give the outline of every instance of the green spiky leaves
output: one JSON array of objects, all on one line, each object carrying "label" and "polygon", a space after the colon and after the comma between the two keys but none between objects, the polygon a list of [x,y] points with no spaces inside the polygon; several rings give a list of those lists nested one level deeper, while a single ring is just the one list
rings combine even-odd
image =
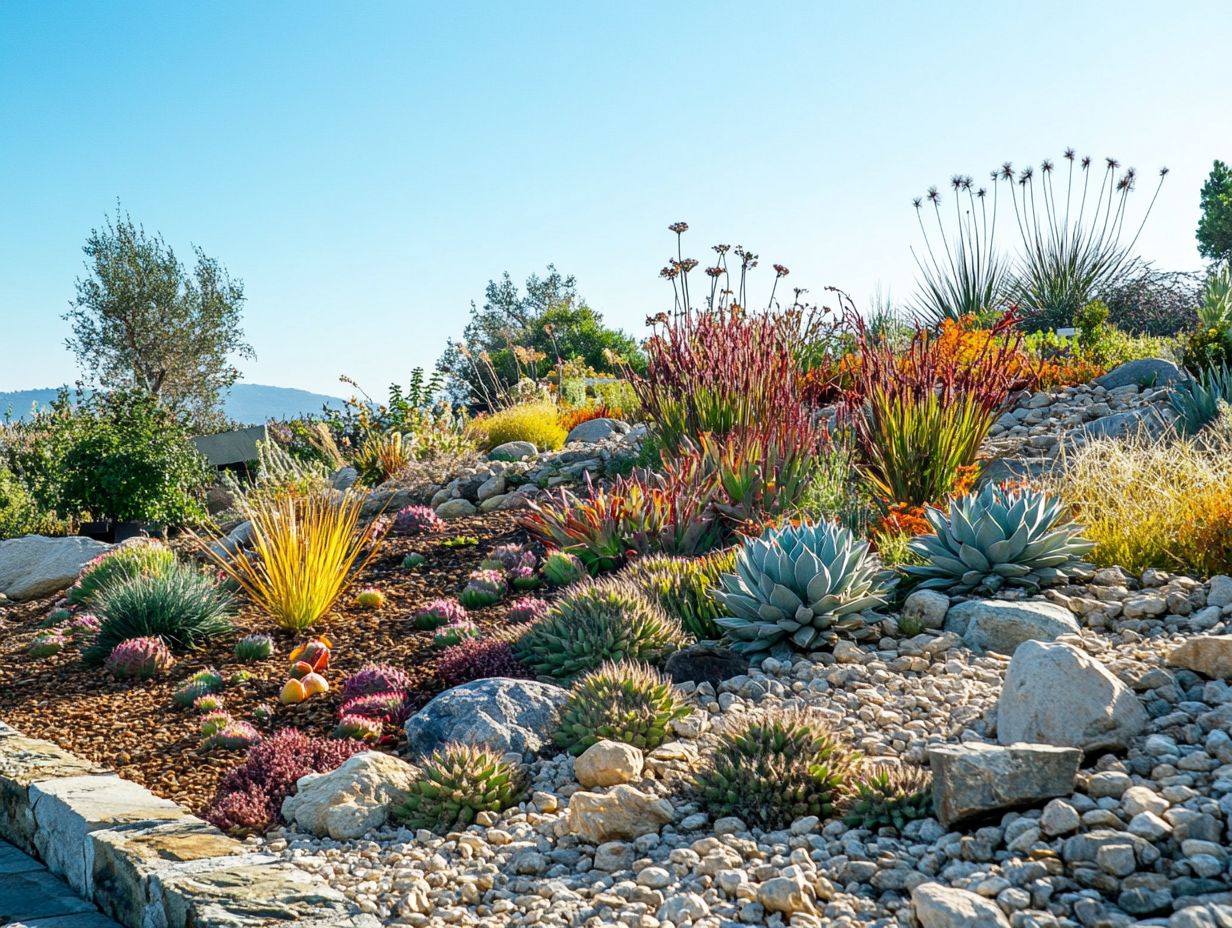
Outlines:
[{"label": "green spiky leaves", "polygon": [[414,829],[425,828],[440,834],[462,830],[474,822],[480,812],[498,813],[515,805],[526,796],[529,779],[523,766],[504,761],[498,753],[485,748],[452,743],[436,752],[421,765],[421,776],[413,785],[406,799],[395,811],[395,818]]},{"label": "green spiky leaves", "polygon": [[736,549],[732,548],[697,558],[677,557],[658,555],[635,560],[625,572],[625,576],[660,603],[669,614],[678,617],[686,633],[696,640],[718,640],[724,632],[715,622],[725,612],[711,593],[719,585],[721,574],[735,569]]},{"label": "green spiky leaves", "polygon": [[856,774],[860,757],[843,746],[817,717],[801,712],[770,712],[751,715],[733,723],[721,739],[709,765],[695,775],[693,788],[712,817],[737,816],[751,826],[771,830],[786,828],[797,818],[812,815],[824,819],[832,813],[833,807]]},{"label": "green spiky leaves", "polygon": [[926,768],[912,765],[878,765],[870,766],[857,783],[843,820],[848,825],[874,830],[884,827],[893,827],[901,832],[910,821],[931,817],[934,813],[934,805],[931,774]]},{"label": "green spiky leaves", "polygon": [[669,680],[649,666],[632,663],[606,664],[581,678],[574,686],[561,712],[560,726],[555,735],[555,743],[576,756],[600,740],[620,741],[646,751],[654,749],[667,740],[670,722],[689,713],[690,709],[677,694]]},{"label": "green spiky leaves", "polygon": [[734,573],[723,574],[715,597],[728,614],[715,620],[726,632],[735,650],[754,655],[769,651],[775,657],[790,659],[793,652],[817,650],[832,645],[841,636],[859,636],[866,624],[861,612],[884,606],[889,583],[869,554],[868,544],[837,523],[829,522],[767,529],[760,537],[747,539],[737,554]]},{"label": "green spiky leaves", "polygon": [[904,571],[917,581],[918,588],[945,590],[952,593],[993,593],[1008,585],[1034,592],[1045,586],[1063,582],[1084,568],[1083,559],[1095,545],[1080,536],[1081,527],[1070,521],[1060,500],[1033,489],[1006,489],[989,483],[979,491],[951,501],[947,513],[929,506],[924,513],[935,534],[916,536],[908,546],[928,562],[922,566],[904,566]]},{"label": "green spiky leaves", "polygon": [[561,596],[542,619],[530,628],[515,645],[515,655],[537,675],[550,677],[566,683],[608,661],[639,661],[657,665],[683,643],[684,635],[678,621],[629,582],[618,578],[575,585]]}]

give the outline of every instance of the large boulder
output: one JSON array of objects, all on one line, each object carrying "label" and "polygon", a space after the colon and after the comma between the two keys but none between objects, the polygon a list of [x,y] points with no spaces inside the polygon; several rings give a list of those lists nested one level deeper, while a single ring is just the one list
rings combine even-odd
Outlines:
[{"label": "large boulder", "polygon": [[623,434],[629,431],[629,425],[621,420],[601,417],[593,419],[580,423],[569,432],[566,439],[566,444],[575,442],[588,443],[595,443],[605,440],[613,434]]},{"label": "large boulder", "polygon": [[567,698],[566,690],[550,684],[511,678],[488,678],[467,683],[440,693],[406,722],[408,748],[412,756],[425,756],[451,742],[488,747],[500,753],[516,752],[525,756],[534,754],[550,744],[556,727],[559,710]]},{"label": "large boulder", "polygon": [[1077,444],[1090,439],[1121,439],[1134,435],[1144,429],[1148,435],[1159,435],[1168,423],[1162,414],[1155,406],[1145,406],[1110,414],[1090,421],[1072,433],[1072,440]]},{"label": "large boulder", "polygon": [[1082,754],[1079,749],[1027,743],[1003,746],[974,742],[955,745],[940,745],[929,748],[928,757],[933,776],[933,794],[938,820],[947,828],[957,822],[1028,805],[1038,804],[1050,799],[1072,794]]},{"label": "large boulder", "polygon": [[10,600],[19,601],[39,598],[64,590],[76,580],[81,570],[90,560],[111,549],[112,545],[79,536],[57,537],[32,535],[0,541],[0,592]]},{"label": "large boulder", "polygon": [[379,751],[367,751],[352,756],[331,772],[309,774],[297,780],[297,791],[283,801],[281,812],[286,820],[317,836],[343,840],[355,839],[385,824],[391,808],[403,801],[419,773],[414,767],[395,756]]},{"label": "large boulder", "polygon": [[696,643],[671,653],[664,665],[664,670],[673,682],[677,684],[688,682],[709,682],[716,686],[724,680],[747,673],[749,666],[748,658],[728,648],[716,644]]},{"label": "large boulder", "polygon": [[911,894],[912,910],[915,917],[924,928],[1009,928],[1009,922],[996,903],[992,900],[966,890],[950,887],[934,882],[929,882],[916,887]]},{"label": "large boulder", "polygon": [[1232,635],[1201,635],[1185,640],[1169,652],[1168,661],[1171,665],[1188,669],[1212,678],[1225,679],[1232,678]]},{"label": "large boulder", "polygon": [[944,629],[958,634],[967,646],[977,652],[991,651],[1012,655],[1023,642],[1031,640],[1052,641],[1063,635],[1078,633],[1080,629],[1075,617],[1067,608],[1051,602],[1037,600],[1017,601],[985,600],[970,600],[951,607],[945,615]]},{"label": "large boulder", "polygon": [[1131,385],[1159,387],[1186,379],[1187,375],[1173,362],[1157,358],[1143,358],[1124,363],[1094,380],[1094,384],[1109,390]]},{"label": "large boulder", "polygon": [[1133,691],[1114,676],[1099,661],[1082,651],[1065,643],[1029,641],[1020,646],[1011,659],[997,707],[997,737],[1001,744],[1031,742],[1078,748],[1086,752],[1126,748],[1130,739],[1145,730],[1149,717]]},{"label": "large boulder", "polygon": [[518,440],[503,443],[493,448],[488,455],[489,460],[504,461],[517,461],[537,456],[537,448],[532,442]]}]

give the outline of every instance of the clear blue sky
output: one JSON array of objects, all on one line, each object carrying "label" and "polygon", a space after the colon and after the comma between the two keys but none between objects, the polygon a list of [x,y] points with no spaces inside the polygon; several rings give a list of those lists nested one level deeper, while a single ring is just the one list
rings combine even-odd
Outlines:
[{"label": "clear blue sky", "polygon": [[1215,157],[1232,160],[1227,79],[1232,2],[1039,2],[1011,7],[983,3],[491,2],[75,2],[9,0],[0,4],[0,390],[55,385],[76,376],[61,317],[82,267],[81,243],[121,198],[125,209],[184,253],[196,242],[247,283],[246,327],[259,359],[244,366],[246,381],[340,393],[337,374],[347,372],[373,391],[434,360],[491,278],[508,269],[519,280],[550,262],[577,276],[584,296],[612,322],[640,335],[644,318],[671,298],[656,274],[673,247],[667,224],[688,220],[693,254],[703,261],[712,242],[743,243],[761,254],[765,285],[773,262],[789,265],[796,286],[839,285],[864,298],[879,284],[905,299],[915,276],[909,248],[919,240],[910,198],[959,171],[981,178],[1000,162],[1057,158],[1066,145],[1137,166],[1145,177],[1136,199],[1145,201],[1159,165],[1173,169],[1141,244],[1143,254],[1168,270],[1199,267],[1194,238],[1199,188]]}]

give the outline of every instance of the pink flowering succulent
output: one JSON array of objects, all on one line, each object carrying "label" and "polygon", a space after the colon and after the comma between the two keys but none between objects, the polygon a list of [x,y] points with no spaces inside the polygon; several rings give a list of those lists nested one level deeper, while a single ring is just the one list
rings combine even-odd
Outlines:
[{"label": "pink flowering succulent", "polygon": [[422,505],[410,505],[398,511],[395,515],[393,521],[392,534],[413,536],[441,532],[445,527],[445,523],[435,512],[431,507]]},{"label": "pink flowering succulent", "polygon": [[167,672],[174,664],[174,657],[160,637],[141,637],[122,641],[115,646],[104,661],[104,670],[118,679],[149,679]]},{"label": "pink flowering succulent", "polygon": [[437,599],[428,603],[415,614],[413,620],[416,628],[423,630],[432,630],[453,622],[467,618],[467,610],[455,599]]},{"label": "pink flowering succulent", "polygon": [[347,678],[342,685],[342,698],[347,699],[359,696],[388,692],[408,691],[410,687],[410,680],[406,673],[399,669],[388,665],[376,664],[368,664]]},{"label": "pink flowering succulent", "polygon": [[452,687],[475,680],[496,677],[528,679],[533,678],[533,673],[515,657],[511,642],[499,639],[468,639],[445,649],[441,654],[436,665],[436,673],[446,685]]},{"label": "pink flowering succulent", "polygon": [[347,700],[340,706],[340,716],[359,716],[378,721],[391,726],[401,726],[414,710],[414,704],[409,696],[403,691],[391,691],[357,696]]},{"label": "pink flowering succulent", "polygon": [[549,608],[548,601],[530,596],[520,598],[511,604],[506,615],[506,621],[510,624],[529,624],[537,621],[545,615]]}]

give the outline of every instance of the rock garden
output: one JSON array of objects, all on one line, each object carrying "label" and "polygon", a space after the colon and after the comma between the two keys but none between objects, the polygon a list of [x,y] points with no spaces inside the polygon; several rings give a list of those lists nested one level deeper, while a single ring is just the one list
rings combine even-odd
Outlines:
[{"label": "rock garden", "polygon": [[[784,299],[780,264],[763,310],[743,305],[756,255],[718,244],[712,268],[685,257],[687,225],[672,225],[678,256],[661,272],[676,298],[607,370],[522,345],[505,357],[453,345],[454,387],[421,375],[380,403],[364,397],[320,417],[270,424],[249,466],[217,473],[194,457],[185,424],[144,400],[94,400],[6,428],[7,525],[25,525],[0,544],[0,836],[38,854],[124,925],[215,924],[770,926],[1197,928],[1232,925],[1232,383],[1232,285],[1215,273],[1196,297],[1192,323],[1166,336],[1122,329],[1097,292],[1074,309],[1075,332],[1055,332],[1026,275],[1021,304],[873,320],[835,290],[825,306]],[[226,868],[145,842],[173,827],[227,856]],[[140,525],[133,538],[105,542],[69,532],[98,519]],[[141,813],[74,805],[74,792],[103,784]],[[171,898],[197,884],[196,916]],[[70,834],[88,848],[84,862],[62,850]],[[49,814],[62,801],[78,818]]]}]

